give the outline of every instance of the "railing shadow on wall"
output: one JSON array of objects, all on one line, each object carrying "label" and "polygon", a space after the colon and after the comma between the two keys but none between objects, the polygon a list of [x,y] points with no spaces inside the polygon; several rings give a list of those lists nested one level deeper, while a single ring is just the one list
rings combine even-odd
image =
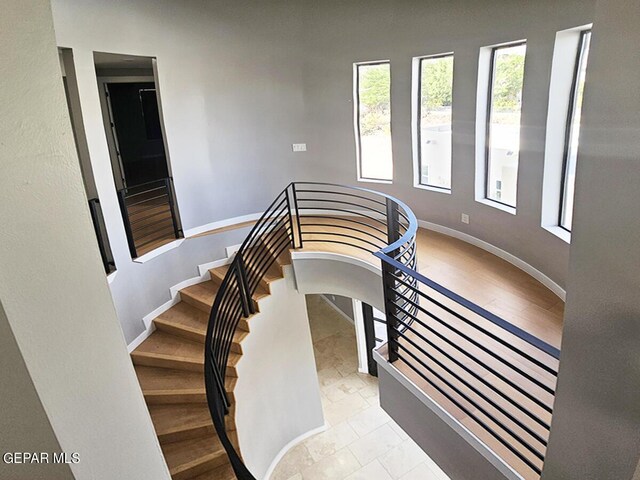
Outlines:
[{"label": "railing shadow on wall", "polygon": [[381,264],[388,337],[388,360],[403,371],[422,381],[424,389],[438,394],[472,420],[465,427],[488,434],[488,442],[511,453],[524,467],[537,476],[541,473],[550,425],[559,355],[559,350],[418,273],[417,268],[417,219],[409,207],[394,197],[368,189],[318,182],[295,182],[288,185],[275,199],[255,225],[236,254],[216,296],[210,315],[205,346],[205,381],[209,408],[216,429],[239,480],[251,480],[255,478],[247,468],[226,433],[224,418],[231,405],[225,385],[225,374],[232,341],[240,320],[256,313],[253,296],[260,281],[277,259],[291,249],[314,248],[330,249],[332,245],[377,257]]}]

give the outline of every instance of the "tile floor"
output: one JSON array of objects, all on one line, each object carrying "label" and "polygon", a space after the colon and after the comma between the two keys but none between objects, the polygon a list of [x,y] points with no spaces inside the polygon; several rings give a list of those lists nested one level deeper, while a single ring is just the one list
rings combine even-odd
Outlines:
[{"label": "tile floor", "polygon": [[271,476],[271,480],[450,480],[439,468],[379,406],[377,378],[357,372],[357,352],[354,326],[329,306],[320,295],[308,295],[307,302],[325,419],[330,428],[325,431],[307,439],[290,450],[282,459]]}]

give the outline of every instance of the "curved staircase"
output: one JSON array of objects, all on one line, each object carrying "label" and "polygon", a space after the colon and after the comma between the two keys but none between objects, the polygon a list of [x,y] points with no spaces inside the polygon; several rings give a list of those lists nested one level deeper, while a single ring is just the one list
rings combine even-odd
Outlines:
[{"label": "curved staircase", "polygon": [[[180,290],[181,301],[154,319],[155,331],[130,354],[162,449],[172,478],[176,480],[230,480],[236,478],[224,448],[217,436],[208,407],[204,382],[204,346],[209,316],[216,294],[229,267],[225,265],[209,271],[211,279]],[[226,372],[225,386],[229,399],[234,402],[234,391],[238,374],[236,367],[242,356],[242,341],[250,332],[251,317],[242,320],[234,336]],[[291,262],[288,252],[279,257],[262,280],[253,297],[255,309],[258,313],[260,300],[270,295],[270,283],[283,277],[283,266]],[[235,409],[233,405],[225,419],[227,434],[239,452],[237,437],[235,433]]]}]

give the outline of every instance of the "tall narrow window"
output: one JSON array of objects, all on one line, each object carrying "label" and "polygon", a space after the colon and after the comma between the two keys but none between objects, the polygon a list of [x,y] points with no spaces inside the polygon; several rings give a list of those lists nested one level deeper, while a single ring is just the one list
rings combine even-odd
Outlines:
[{"label": "tall narrow window", "polygon": [[382,181],[387,182],[393,179],[393,170],[391,130],[390,73],[390,64],[387,60],[383,62],[355,64],[355,121],[358,162],[358,175],[360,180]]},{"label": "tall narrow window", "polygon": [[569,107],[565,143],[565,151],[562,182],[561,203],[559,225],[566,230],[571,231],[572,225],[572,216],[574,201],[575,178],[580,130],[582,103],[591,36],[591,31],[585,31],[581,33]]},{"label": "tall narrow window", "polygon": [[520,43],[503,46],[494,47],[491,52],[491,59],[489,85],[489,96],[486,135],[486,198],[512,207],[516,207],[520,133],[520,122],[526,48],[526,43]]},{"label": "tall narrow window", "polygon": [[420,185],[447,190],[451,190],[452,136],[452,106],[453,66],[454,58],[452,54],[420,58],[419,63],[418,75],[419,81],[417,120],[419,180]]}]

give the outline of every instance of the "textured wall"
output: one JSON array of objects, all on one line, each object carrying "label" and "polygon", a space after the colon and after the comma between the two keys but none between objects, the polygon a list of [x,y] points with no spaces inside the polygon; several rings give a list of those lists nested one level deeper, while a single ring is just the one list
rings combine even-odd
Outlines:
[{"label": "textured wall", "polygon": [[[111,480],[116,478],[157,480],[169,477],[126,347],[109,292],[94,235],[85,195],[62,84],[49,2],[45,0],[7,0],[2,3],[0,58],[2,120],[0,124],[1,201],[0,208],[0,298],[10,327],[42,406],[62,450],[80,453],[80,462],[70,466],[75,479]],[[14,447],[29,448],[25,436],[31,436],[33,450],[53,441],[37,406],[32,421],[40,426],[23,434],[22,441]],[[2,363],[3,374],[16,375],[20,370],[20,363]],[[10,439],[2,431],[2,448],[11,450]],[[17,378],[7,382],[3,376],[2,389],[15,384]],[[36,400],[25,396],[25,409]],[[2,478],[21,478],[13,473]],[[60,471],[51,469],[51,479]],[[1,335],[10,345],[12,340]]]}]

